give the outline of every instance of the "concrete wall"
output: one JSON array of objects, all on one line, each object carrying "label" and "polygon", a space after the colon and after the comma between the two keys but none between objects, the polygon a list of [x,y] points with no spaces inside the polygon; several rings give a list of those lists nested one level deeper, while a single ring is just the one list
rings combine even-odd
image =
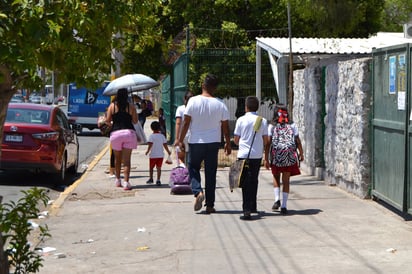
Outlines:
[{"label": "concrete wall", "polygon": [[298,126],[304,149],[306,159],[301,165],[302,171],[308,174],[315,175],[325,180],[327,184],[336,185],[349,192],[364,198],[369,196],[371,163],[371,159],[369,126],[371,106],[371,58],[356,58],[350,57],[332,58],[323,59],[317,58],[310,58],[305,69],[294,72],[294,121]]},{"label": "concrete wall", "polygon": [[[304,149],[305,159],[301,164],[301,169],[303,173],[317,176],[324,180],[326,184],[335,185],[362,198],[366,198],[370,195],[369,191],[371,186],[371,173],[370,124],[372,91],[371,74],[371,58],[351,56],[324,56],[320,57],[312,57],[307,60],[305,69],[294,71],[294,107],[293,120],[297,124]],[[235,113],[237,106],[237,98],[225,98],[224,100],[230,112],[231,128],[232,134],[236,120]],[[270,121],[273,117],[273,105],[269,102],[262,102],[258,113]]]}]

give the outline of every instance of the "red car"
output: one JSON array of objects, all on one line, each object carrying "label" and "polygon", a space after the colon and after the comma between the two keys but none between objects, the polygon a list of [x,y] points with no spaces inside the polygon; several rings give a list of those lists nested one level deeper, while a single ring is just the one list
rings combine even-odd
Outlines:
[{"label": "red car", "polygon": [[75,126],[70,124],[65,114],[58,106],[27,103],[9,103],[7,113],[6,120],[3,129],[3,137],[1,145],[1,149],[0,170],[12,170],[18,169],[31,170],[37,172],[41,171],[55,173],[59,183],[64,182],[66,175],[66,171],[76,175],[79,161],[79,144]]}]

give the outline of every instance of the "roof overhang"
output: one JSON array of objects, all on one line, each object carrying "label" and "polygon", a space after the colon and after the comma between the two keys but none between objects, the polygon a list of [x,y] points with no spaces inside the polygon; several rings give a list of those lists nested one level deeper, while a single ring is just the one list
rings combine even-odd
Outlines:
[{"label": "roof overhang", "polygon": [[357,55],[372,54],[372,50],[375,48],[380,48],[407,43],[411,43],[412,39],[405,38],[403,33],[389,33],[381,32],[376,35],[369,38],[291,38],[280,38],[260,37],[256,38],[259,47],[279,58],[290,54],[290,42],[292,45],[292,54],[304,55],[308,54],[312,55],[321,54],[336,54]]}]

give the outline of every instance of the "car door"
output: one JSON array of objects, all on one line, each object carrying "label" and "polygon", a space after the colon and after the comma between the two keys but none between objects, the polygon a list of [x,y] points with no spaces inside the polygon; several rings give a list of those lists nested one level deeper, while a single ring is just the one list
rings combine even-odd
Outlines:
[{"label": "car door", "polygon": [[68,166],[70,166],[77,161],[78,153],[78,141],[76,133],[71,128],[67,118],[63,112],[60,109],[56,108],[56,118],[59,125],[62,131],[63,137],[65,143],[67,154],[67,162]]}]

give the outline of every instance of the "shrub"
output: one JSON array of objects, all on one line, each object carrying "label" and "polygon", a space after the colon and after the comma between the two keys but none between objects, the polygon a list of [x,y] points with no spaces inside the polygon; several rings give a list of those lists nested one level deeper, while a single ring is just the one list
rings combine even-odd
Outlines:
[{"label": "shrub", "polygon": [[[18,274],[23,273],[37,273],[42,265],[42,257],[29,245],[28,238],[33,229],[34,229],[30,222],[31,219],[37,219],[40,211],[39,207],[43,204],[43,207],[47,206],[49,198],[45,189],[32,188],[27,191],[22,191],[24,196],[16,202],[12,201],[4,204],[0,204],[0,240],[2,252],[6,258],[0,258],[0,262],[3,259],[7,260],[10,267],[14,268],[14,273]],[[50,236],[47,225],[43,226],[38,227],[40,235],[39,236],[41,241]]]}]

